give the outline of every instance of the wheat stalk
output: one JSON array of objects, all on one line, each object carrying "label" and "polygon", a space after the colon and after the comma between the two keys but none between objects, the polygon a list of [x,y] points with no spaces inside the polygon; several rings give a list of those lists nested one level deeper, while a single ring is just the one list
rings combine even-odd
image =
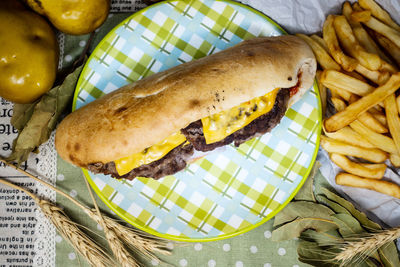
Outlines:
[{"label": "wheat stalk", "polygon": [[134,251],[146,257],[151,260],[158,261],[160,260],[150,252],[157,252],[161,254],[167,255],[171,254],[167,247],[167,241],[163,239],[155,237],[137,230],[135,228],[127,227],[121,227],[121,224],[110,218],[105,217],[106,224],[115,231],[119,238],[126,244]]},{"label": "wheat stalk", "polygon": [[167,247],[167,241],[161,238],[155,237],[131,227],[128,227],[107,216],[102,215],[100,216],[97,212],[83,205],[78,201],[66,193],[41,179],[20,168],[9,163],[1,158],[0,161],[15,169],[16,170],[55,191],[69,200],[84,211],[92,219],[99,224],[102,225],[102,217],[105,223],[107,228],[112,229],[114,232],[130,249],[143,255],[149,259],[159,262],[159,259],[152,252],[157,252],[168,256],[170,253]]},{"label": "wheat stalk", "polygon": [[61,208],[46,200],[40,198],[26,189],[12,183],[3,179],[0,179],[0,183],[4,184],[24,192],[32,198],[38,205],[47,218],[51,221],[62,236],[67,240],[68,240],[75,250],[93,266],[107,267],[113,265],[111,258],[104,250],[81,230],[79,229],[77,225],[68,218]]},{"label": "wheat stalk", "polygon": [[87,180],[83,178],[87,187],[90,196],[95,207],[96,213],[98,217],[99,223],[103,228],[106,238],[113,253],[116,258],[120,264],[124,267],[139,267],[139,263],[132,257],[123,244],[113,228],[109,227],[109,224],[106,223],[101,213]]},{"label": "wheat stalk", "polygon": [[351,239],[345,240],[340,247],[341,252],[335,256],[334,260],[341,262],[341,266],[348,266],[349,263],[354,261],[354,258],[362,259],[367,257],[371,255],[377,251],[381,247],[386,245],[400,237],[400,227],[391,229],[385,230],[376,233],[372,233],[365,235],[361,236],[357,238],[353,237]]},{"label": "wheat stalk", "polygon": [[103,227],[106,238],[113,253],[116,258],[120,264],[124,267],[138,267],[140,266],[138,262],[134,259],[126,249],[123,244],[114,231],[109,228],[108,227],[104,222],[102,219],[103,223]]}]

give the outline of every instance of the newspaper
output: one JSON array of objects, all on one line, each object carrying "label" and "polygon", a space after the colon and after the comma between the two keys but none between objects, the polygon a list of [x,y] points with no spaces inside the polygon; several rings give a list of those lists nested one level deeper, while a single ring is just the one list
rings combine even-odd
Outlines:
[{"label": "newspaper", "polygon": [[[24,193],[18,190],[2,185],[0,185],[0,266],[8,266],[12,265],[19,266],[27,266],[32,265],[35,253],[34,249],[35,235],[36,218],[35,214],[36,206],[33,200]],[[7,156],[11,151],[12,143],[18,131],[9,123],[12,116],[13,104],[1,98],[0,103],[0,156]],[[4,163],[0,162],[0,179],[6,178],[10,181],[18,185],[31,190],[35,192],[36,188],[35,183],[27,177],[20,174],[9,167],[5,167]],[[25,170],[29,168],[35,168],[38,162],[38,158],[34,156],[20,166]]]}]

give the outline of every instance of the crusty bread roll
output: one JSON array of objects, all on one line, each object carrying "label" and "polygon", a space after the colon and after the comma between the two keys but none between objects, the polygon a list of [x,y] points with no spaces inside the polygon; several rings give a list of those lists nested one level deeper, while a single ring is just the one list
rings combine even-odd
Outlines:
[{"label": "crusty bread roll", "polygon": [[312,50],[300,38],[293,36],[281,36],[277,37],[261,37],[245,41],[233,47],[206,57],[186,63],[143,79],[119,89],[100,98],[68,115],[58,127],[56,137],[56,149],[62,158],[76,165],[83,167],[96,162],[106,163],[141,151],[185,127],[192,122],[215,113],[231,108],[251,99],[261,96],[276,88],[290,88],[299,84],[299,90],[290,100],[290,104],[297,100],[312,86],[316,69],[316,63]]}]

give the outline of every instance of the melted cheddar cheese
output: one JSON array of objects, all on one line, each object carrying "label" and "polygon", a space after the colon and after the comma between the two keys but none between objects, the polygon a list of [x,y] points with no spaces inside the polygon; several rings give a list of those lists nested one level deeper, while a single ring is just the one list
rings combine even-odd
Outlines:
[{"label": "melted cheddar cheese", "polygon": [[118,160],[114,161],[117,171],[119,175],[123,175],[138,167],[142,165],[148,164],[152,162],[160,159],[170,152],[173,149],[181,144],[186,141],[185,136],[178,131],[165,139],[154,145],[146,149],[139,153],[134,154],[127,157],[122,158]]},{"label": "melted cheddar cheese", "polygon": [[204,136],[207,144],[208,144],[220,141],[227,136],[244,127],[257,118],[271,110],[275,103],[276,96],[280,88],[278,88],[260,97],[255,98],[230,109],[212,115],[201,119],[203,127]]}]

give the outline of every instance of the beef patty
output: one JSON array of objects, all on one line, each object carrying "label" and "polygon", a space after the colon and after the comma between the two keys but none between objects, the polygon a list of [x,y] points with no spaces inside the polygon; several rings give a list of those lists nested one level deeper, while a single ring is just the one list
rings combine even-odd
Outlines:
[{"label": "beef patty", "polygon": [[246,126],[228,136],[221,141],[209,144],[205,142],[201,120],[195,121],[181,131],[190,143],[185,143],[175,148],[162,158],[149,164],[139,166],[128,173],[120,176],[116,170],[115,162],[109,162],[105,164],[101,163],[88,164],[88,170],[94,173],[102,173],[119,179],[123,178],[131,180],[137,177],[147,177],[156,179],[173,174],[185,168],[189,159],[193,154],[195,149],[199,151],[210,151],[214,149],[234,142],[235,146],[237,146],[252,138],[263,134],[270,131],[280,122],[286,111],[290,96],[290,89],[281,89],[277,94],[275,103],[272,109],[267,113],[254,120]]},{"label": "beef patty", "polygon": [[281,89],[277,94],[275,103],[272,109],[267,113],[254,120],[246,126],[223,139],[215,143],[207,144],[204,135],[201,120],[195,121],[181,131],[192,145],[193,144],[194,148],[199,151],[210,151],[214,149],[234,142],[235,146],[238,146],[248,140],[256,136],[258,136],[270,131],[278,124],[286,112],[290,96],[290,92],[289,89]]},{"label": "beef patty", "polygon": [[110,174],[113,177],[118,179],[123,178],[131,180],[137,177],[145,177],[157,179],[169,175],[171,175],[185,168],[189,159],[194,153],[193,146],[190,144],[182,144],[172,150],[166,155],[162,158],[149,164],[142,165],[138,167],[133,169],[128,173],[120,176],[117,171],[114,162],[109,162],[105,164],[101,163],[96,163],[88,165],[88,170],[94,173],[102,173],[106,175]]}]

